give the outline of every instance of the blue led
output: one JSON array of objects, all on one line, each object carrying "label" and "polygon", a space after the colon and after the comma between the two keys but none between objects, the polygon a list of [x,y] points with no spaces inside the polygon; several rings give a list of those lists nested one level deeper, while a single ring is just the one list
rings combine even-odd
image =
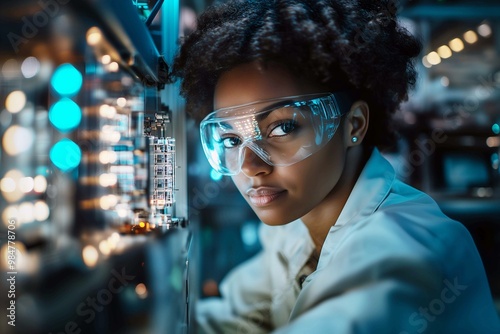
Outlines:
[{"label": "blue led", "polygon": [[62,98],[51,107],[49,113],[49,119],[52,124],[60,131],[65,132],[72,130],[77,127],[80,123],[82,116],[81,109],[75,102],[68,98]]},{"label": "blue led", "polygon": [[62,139],[53,146],[50,151],[50,159],[54,165],[62,171],[65,172],[69,171],[75,168],[79,165],[81,161],[82,153],[80,149],[77,144],[72,141],[68,139]]},{"label": "blue led", "polygon": [[496,124],[493,124],[492,129],[493,133],[496,134],[500,134],[500,126],[497,122]]},{"label": "blue led", "polygon": [[78,93],[82,86],[83,80],[81,73],[72,65],[68,63],[59,66],[55,71],[52,77],[51,82],[52,87],[56,93],[62,96],[72,96]]}]

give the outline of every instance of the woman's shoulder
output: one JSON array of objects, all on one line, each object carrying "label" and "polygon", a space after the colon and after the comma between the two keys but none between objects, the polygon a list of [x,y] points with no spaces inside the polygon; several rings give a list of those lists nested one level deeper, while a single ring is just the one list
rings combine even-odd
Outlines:
[{"label": "woman's shoulder", "polygon": [[429,195],[403,182],[396,180],[394,183],[390,193],[371,218],[377,224],[391,230],[408,233],[423,240],[427,239],[434,244],[438,243],[445,247],[449,247],[461,241],[473,241],[469,233],[463,224],[447,216],[441,209],[437,202]]},{"label": "woman's shoulder", "polygon": [[337,253],[354,252],[361,256],[370,256],[373,260],[378,259],[383,262],[393,258],[398,258],[402,261],[425,261],[441,268],[459,266],[464,259],[480,262],[476,247],[470,234],[463,224],[450,218],[444,214],[434,200],[426,194],[400,182],[395,187],[376,211],[371,214],[349,224],[348,228],[337,239],[333,238],[329,241],[336,244]]}]

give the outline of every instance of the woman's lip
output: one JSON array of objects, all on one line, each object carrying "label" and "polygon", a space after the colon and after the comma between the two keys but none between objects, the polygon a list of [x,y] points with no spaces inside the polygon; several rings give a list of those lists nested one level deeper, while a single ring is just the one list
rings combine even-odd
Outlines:
[{"label": "woman's lip", "polygon": [[250,201],[253,205],[258,207],[265,206],[269,204],[278,198],[287,191],[280,188],[264,187],[260,187],[258,188],[251,188],[246,191],[246,193]]}]

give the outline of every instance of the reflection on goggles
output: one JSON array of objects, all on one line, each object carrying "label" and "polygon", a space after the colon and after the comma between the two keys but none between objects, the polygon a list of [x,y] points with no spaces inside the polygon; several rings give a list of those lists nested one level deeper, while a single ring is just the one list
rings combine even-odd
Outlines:
[{"label": "reflection on goggles", "polygon": [[259,157],[269,165],[278,166],[288,166],[304,159],[321,149],[333,136],[339,125],[341,116],[348,111],[348,107],[339,108],[338,97],[347,93],[336,93],[324,95],[305,95],[261,101],[243,105],[216,110],[207,116],[201,123],[200,128],[202,145],[205,153],[212,167],[218,172],[225,175],[235,175],[240,172],[244,157],[245,148],[249,148]]}]

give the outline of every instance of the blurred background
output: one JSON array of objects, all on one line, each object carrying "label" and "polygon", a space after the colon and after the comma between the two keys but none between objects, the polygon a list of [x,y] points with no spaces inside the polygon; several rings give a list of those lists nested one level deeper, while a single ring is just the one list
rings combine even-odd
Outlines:
[{"label": "blurred background", "polygon": [[[1,333],[112,333],[188,333],[194,301],[218,294],[218,285],[229,270],[259,251],[258,220],[229,179],[212,171],[199,144],[198,125],[185,114],[177,83],[169,83],[166,74],[181,37],[196,28],[196,17],[213,1],[200,0],[159,1],[119,0],[18,0],[0,4],[0,196],[0,265],[3,278],[1,282],[0,304],[15,305],[2,319],[15,320],[16,327],[0,322]],[[492,0],[400,0],[400,22],[421,39],[425,47],[416,64],[419,72],[418,86],[394,117],[401,130],[398,146],[384,154],[395,167],[400,178],[433,196],[446,214],[464,224],[472,234],[485,265],[492,293],[500,313],[500,2]]]}]

